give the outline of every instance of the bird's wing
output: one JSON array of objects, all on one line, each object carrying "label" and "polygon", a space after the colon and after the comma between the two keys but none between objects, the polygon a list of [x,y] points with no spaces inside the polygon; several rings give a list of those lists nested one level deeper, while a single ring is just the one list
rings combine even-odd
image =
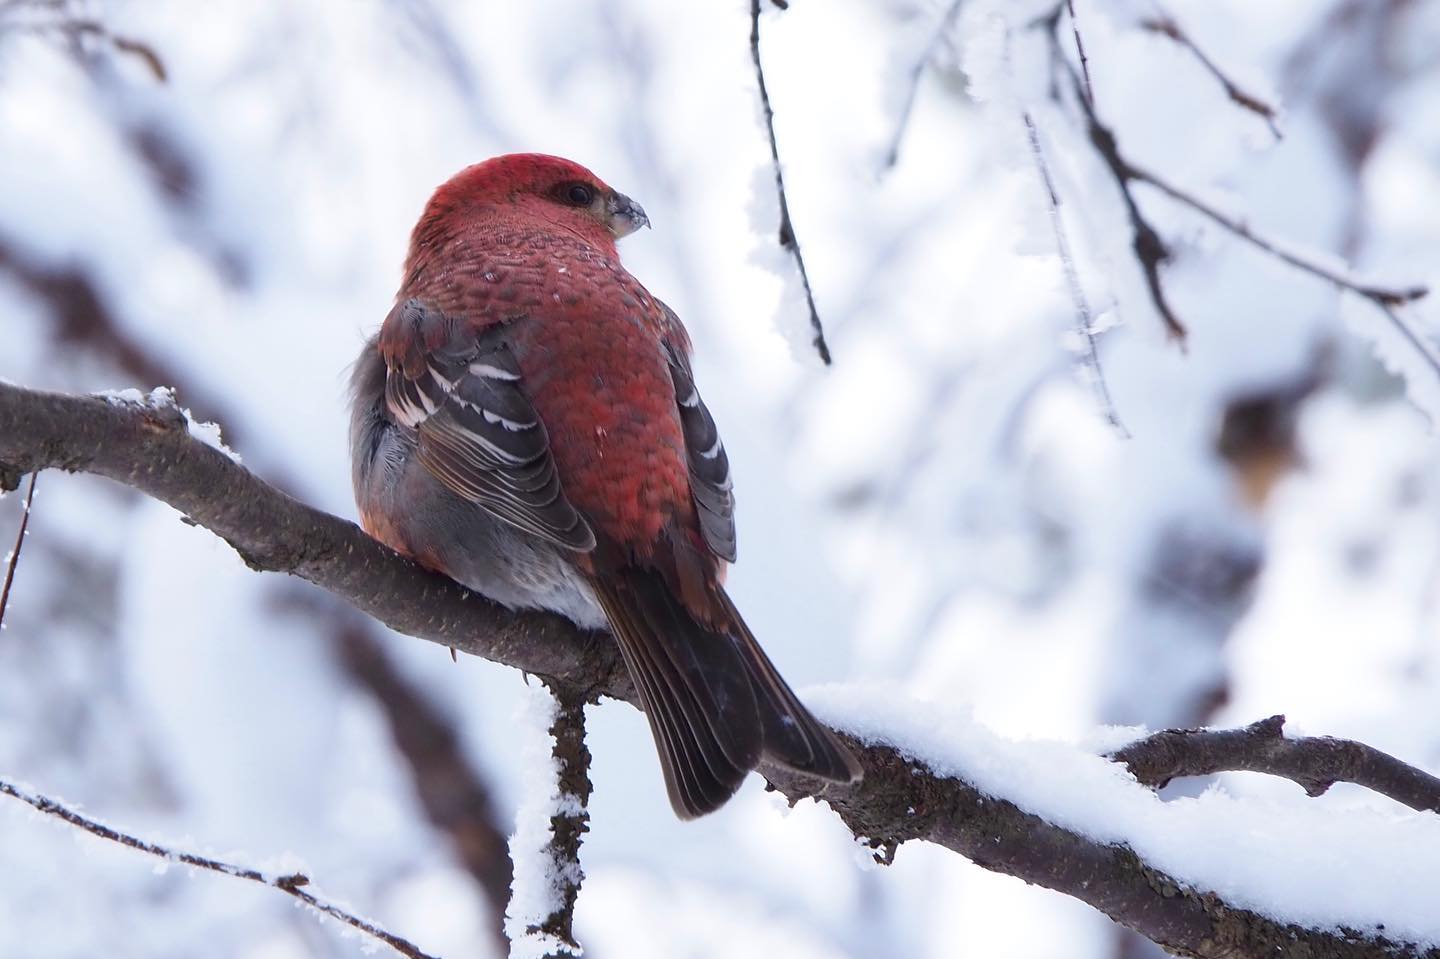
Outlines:
[{"label": "bird's wing", "polygon": [[[696,388],[685,348],[667,338],[664,342],[686,449],[691,491],[705,542],[716,556],[731,563],[736,559],[735,503],[729,461],[714,420]],[[673,327],[680,323],[666,307]]]},{"label": "bird's wing", "polygon": [[387,365],[385,396],[389,413],[398,423],[417,431],[419,462],[447,488],[518,528],[578,553],[590,551],[597,545],[592,529],[565,496],[551,452],[547,430],[526,394],[519,366],[505,341],[503,326],[479,334],[414,298],[397,304],[383,324],[379,342]]}]

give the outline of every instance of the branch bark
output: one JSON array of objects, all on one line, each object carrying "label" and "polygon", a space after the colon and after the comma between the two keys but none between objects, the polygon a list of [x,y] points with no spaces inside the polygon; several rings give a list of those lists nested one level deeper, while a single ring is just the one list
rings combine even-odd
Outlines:
[{"label": "branch bark", "polygon": [[[223,454],[191,436],[179,410],[110,402],[101,398],[51,394],[0,383],[0,486],[14,489],[23,474],[52,467],[107,476],[164,501],[229,542],[253,569],[290,573],[323,587],[392,628],[541,676],[554,688],[589,702],[603,695],[635,703],[636,695],[613,644],[604,633],[582,631],[555,615],[505,609],[390,552],[350,523],[302,504],[268,485]],[[1100,843],[1036,816],[957,777],[941,775],[886,745],[868,745],[845,736],[864,766],[866,778],[853,786],[823,785],[792,772],[766,765],[760,772],[792,802],[807,798],[828,802],[855,834],[888,849],[910,840],[926,840],[958,852],[979,865],[1073,896],[1179,955],[1224,958],[1265,955],[1328,957],[1440,957],[1440,949],[1391,940],[1375,933],[1309,928],[1260,915],[1158,870],[1125,846]],[[1272,772],[1259,761],[1248,768]]]},{"label": "branch bark", "polygon": [[1250,771],[1287,778],[1301,786],[1310,797],[1320,796],[1338,781],[1362,785],[1418,811],[1440,812],[1440,779],[1367,745],[1331,737],[1285,737],[1284,732],[1285,716],[1275,715],[1240,729],[1228,730],[1202,729],[1163,730],[1110,753],[1110,758],[1125,764],[1142,784],[1161,789],[1175,778],[1205,776],[1224,771]]}]

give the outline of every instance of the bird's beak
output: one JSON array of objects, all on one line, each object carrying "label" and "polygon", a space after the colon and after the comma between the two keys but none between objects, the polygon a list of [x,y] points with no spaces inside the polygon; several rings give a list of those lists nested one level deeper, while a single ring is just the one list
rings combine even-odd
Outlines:
[{"label": "bird's beak", "polygon": [[618,239],[627,236],[641,227],[649,227],[650,223],[642,207],[626,195],[613,192],[606,202],[609,229]]}]

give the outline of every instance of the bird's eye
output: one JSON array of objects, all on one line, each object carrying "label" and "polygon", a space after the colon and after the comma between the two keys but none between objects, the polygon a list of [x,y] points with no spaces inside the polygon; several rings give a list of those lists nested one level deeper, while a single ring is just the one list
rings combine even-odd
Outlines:
[{"label": "bird's eye", "polygon": [[577,183],[569,186],[566,190],[565,197],[573,206],[588,207],[592,202],[594,198],[593,190],[589,186]]}]

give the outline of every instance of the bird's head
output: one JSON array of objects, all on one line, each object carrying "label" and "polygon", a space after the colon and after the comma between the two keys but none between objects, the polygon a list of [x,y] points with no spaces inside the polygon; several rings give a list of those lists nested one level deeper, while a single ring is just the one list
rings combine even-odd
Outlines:
[{"label": "bird's head", "polygon": [[467,167],[439,188],[432,197],[417,229],[417,240],[427,224],[437,225],[458,219],[523,218],[563,229],[606,246],[650,223],[639,204],[608,186],[587,168],[563,158],[541,154],[507,154]]}]

